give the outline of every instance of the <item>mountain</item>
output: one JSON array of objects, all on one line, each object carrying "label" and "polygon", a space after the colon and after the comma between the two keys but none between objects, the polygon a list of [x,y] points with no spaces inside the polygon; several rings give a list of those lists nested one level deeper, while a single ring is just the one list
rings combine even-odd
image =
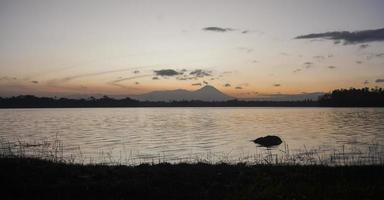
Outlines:
[{"label": "mountain", "polygon": [[190,91],[182,89],[163,91],[155,91],[140,95],[132,96],[131,97],[132,99],[136,99],[142,101],[180,101],[185,100],[190,101],[190,100],[213,101],[225,101],[230,100],[235,98],[227,95],[223,93],[214,87],[209,85],[207,85],[195,91]]}]

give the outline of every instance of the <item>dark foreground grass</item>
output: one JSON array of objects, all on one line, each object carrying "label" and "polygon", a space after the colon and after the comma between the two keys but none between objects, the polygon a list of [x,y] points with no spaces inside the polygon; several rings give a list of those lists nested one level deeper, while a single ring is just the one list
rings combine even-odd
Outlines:
[{"label": "dark foreground grass", "polygon": [[384,166],[339,166],[335,167],[323,166],[293,166],[259,165],[250,166],[243,164],[230,165],[226,164],[206,164],[202,163],[188,164],[165,164],[130,166],[85,165],[60,163],[32,158],[2,157],[0,161],[1,171],[0,169],[1,199],[384,199]]}]

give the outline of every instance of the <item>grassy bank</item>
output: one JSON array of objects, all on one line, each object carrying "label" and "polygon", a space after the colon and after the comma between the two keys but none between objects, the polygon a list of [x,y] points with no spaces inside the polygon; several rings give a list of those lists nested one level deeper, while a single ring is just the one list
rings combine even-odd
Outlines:
[{"label": "grassy bank", "polygon": [[91,163],[84,162],[80,155],[66,155],[61,141],[56,138],[51,141],[24,142],[19,140],[12,142],[4,139],[0,139],[0,169],[1,199],[168,199],[384,199],[384,161],[383,152],[378,145],[372,145],[367,152],[359,154],[353,154],[349,151],[342,150],[332,153],[330,157],[324,156],[314,151],[305,151],[301,154],[290,154],[287,149],[280,157],[271,153],[257,155],[251,159],[241,159],[235,164],[226,164],[202,158],[190,161],[171,164],[161,161],[144,164],[131,165],[116,161]]},{"label": "grassy bank", "polygon": [[160,199],[164,198],[171,199],[384,199],[384,165],[368,166],[340,166],[334,167],[324,166],[252,165],[238,164],[234,165],[222,164],[206,164],[202,163],[186,164],[165,164],[130,166],[85,165],[56,162],[33,158],[7,157],[0,157],[0,183],[2,187],[2,199],[24,199],[28,198],[39,199],[72,199],[76,198],[89,199]]}]

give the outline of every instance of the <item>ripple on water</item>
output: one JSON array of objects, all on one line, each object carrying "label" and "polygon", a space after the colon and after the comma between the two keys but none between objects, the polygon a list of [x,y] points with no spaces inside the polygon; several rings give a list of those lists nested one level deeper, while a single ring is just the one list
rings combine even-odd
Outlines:
[{"label": "ripple on water", "polygon": [[12,140],[22,139],[29,141],[36,141],[58,137],[69,151],[77,151],[80,146],[82,153],[94,155],[101,151],[107,151],[113,149],[113,153],[124,150],[126,154],[138,153],[137,157],[141,159],[153,159],[160,154],[167,159],[177,159],[214,152],[230,153],[234,157],[246,154],[252,154],[261,149],[249,141],[258,137],[273,134],[282,137],[292,151],[299,150],[305,148],[310,149],[314,148],[323,149],[339,146],[348,145],[358,148],[365,148],[367,144],[376,144],[383,145],[384,139],[384,108],[378,108],[138,108],[108,108],[96,109],[89,108],[85,109],[12,109],[0,110],[0,136]]}]

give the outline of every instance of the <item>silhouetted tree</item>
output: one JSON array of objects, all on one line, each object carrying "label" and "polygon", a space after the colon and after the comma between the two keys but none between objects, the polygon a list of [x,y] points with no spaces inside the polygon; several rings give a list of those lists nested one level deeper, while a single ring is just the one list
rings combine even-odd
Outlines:
[{"label": "silhouetted tree", "polygon": [[320,106],[335,106],[339,107],[344,106],[354,106],[369,107],[367,106],[378,107],[376,106],[383,107],[384,105],[384,92],[382,88],[365,88],[358,89],[354,88],[346,89],[341,89],[335,90],[320,97],[318,101]]},{"label": "silhouetted tree", "polygon": [[235,99],[235,100],[212,102],[194,100],[190,101],[155,102],[147,101],[140,101],[132,99],[128,97],[123,99],[116,99],[106,96],[98,99],[93,97],[85,99],[51,98],[45,97],[38,97],[30,95],[21,95],[19,96],[6,98],[0,97],[0,108],[30,108],[77,107],[307,107],[320,106],[343,107],[355,107],[359,106],[364,107],[384,107],[384,90],[381,88],[363,88],[361,89],[351,88],[349,89],[338,89],[319,97],[318,101],[307,100],[299,101],[243,101]]}]

